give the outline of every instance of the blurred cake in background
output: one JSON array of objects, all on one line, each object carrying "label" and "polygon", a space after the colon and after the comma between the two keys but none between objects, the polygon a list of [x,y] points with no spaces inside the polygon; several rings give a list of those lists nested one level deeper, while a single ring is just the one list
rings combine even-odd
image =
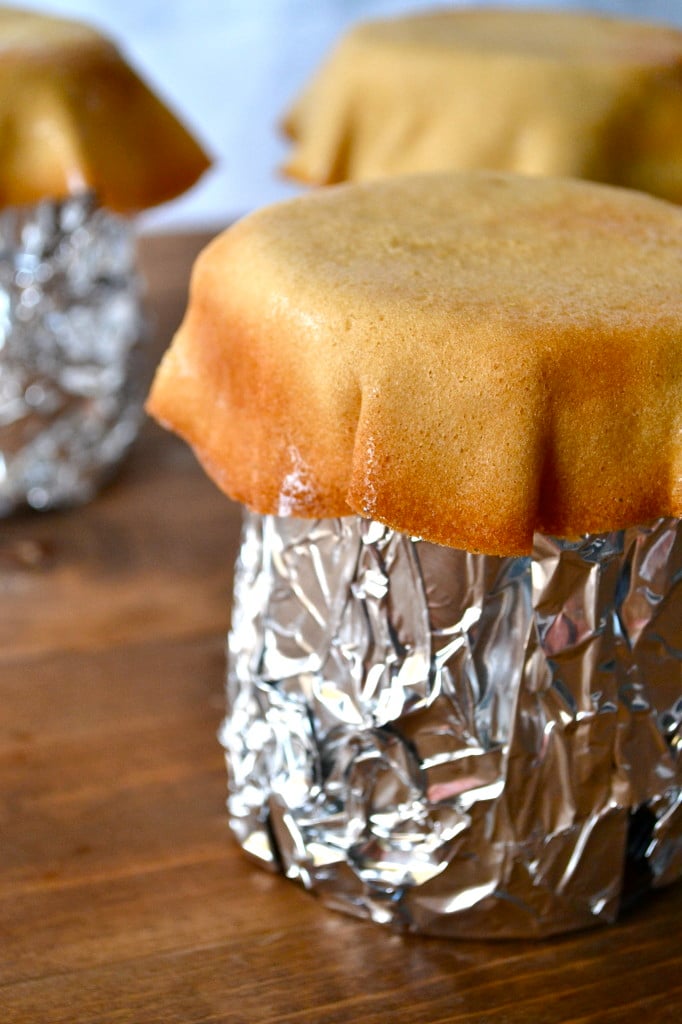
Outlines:
[{"label": "blurred cake in background", "polygon": [[285,116],[283,126],[293,145],[283,171],[292,178],[315,185],[435,170],[487,168],[536,175],[557,175],[584,178],[635,188],[678,202],[682,201],[682,31],[666,26],[627,21],[580,11],[472,7],[443,10],[360,24],[343,37]]},{"label": "blurred cake in background", "polygon": [[0,517],[26,505],[38,509],[76,504],[89,499],[120,462],[137,435],[149,373],[146,366],[146,333],[131,214],[171,199],[193,186],[210,164],[202,147],[128,64],[116,47],[90,26],[14,8],[0,7],[0,362]]}]

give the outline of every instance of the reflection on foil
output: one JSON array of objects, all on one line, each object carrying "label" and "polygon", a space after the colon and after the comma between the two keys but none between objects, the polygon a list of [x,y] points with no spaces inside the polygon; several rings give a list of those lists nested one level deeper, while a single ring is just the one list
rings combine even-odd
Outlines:
[{"label": "reflection on foil", "polygon": [[682,874],[682,533],[678,519],[567,543],[538,535],[531,558],[503,558],[475,555],[418,541],[362,518],[309,521],[247,515],[236,576],[233,624],[229,642],[228,714],[222,730],[230,780],[229,811],[232,828],[245,851],[316,892],[328,905],[385,923],[434,934],[484,937],[542,935],[613,920],[624,903],[647,888],[666,885]]}]

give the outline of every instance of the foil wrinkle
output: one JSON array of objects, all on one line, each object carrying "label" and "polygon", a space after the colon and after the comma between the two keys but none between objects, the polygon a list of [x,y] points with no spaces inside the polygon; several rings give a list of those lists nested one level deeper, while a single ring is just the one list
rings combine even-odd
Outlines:
[{"label": "foil wrinkle", "polygon": [[439,935],[489,937],[545,935],[614,920],[623,906],[646,890],[672,883],[682,872],[682,533],[675,519],[571,542],[537,535],[532,556],[516,559],[476,555],[419,541],[362,518],[312,521],[246,514],[236,576],[227,686],[228,712],[221,733],[228,765],[230,823],[239,842],[254,859],[297,880],[330,906],[401,928]]},{"label": "foil wrinkle", "polygon": [[24,506],[41,509],[78,504],[91,498],[124,457],[138,433],[149,375],[147,348],[148,335],[136,262],[133,228],[128,221],[101,208],[92,193],[82,193],[64,201],[46,201],[26,207],[10,207],[0,211],[0,517]]}]

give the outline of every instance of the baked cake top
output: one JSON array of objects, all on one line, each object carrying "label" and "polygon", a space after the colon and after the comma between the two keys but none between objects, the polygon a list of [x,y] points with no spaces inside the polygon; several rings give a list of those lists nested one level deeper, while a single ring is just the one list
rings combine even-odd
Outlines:
[{"label": "baked cake top", "polygon": [[682,30],[620,19],[582,11],[476,7],[434,12],[358,24],[344,35],[285,115],[284,126],[293,143],[284,169],[290,176],[314,184],[370,179],[393,174],[441,170],[487,168],[524,173],[580,177],[637,188],[682,203]]},{"label": "baked cake top", "polygon": [[378,182],[331,187],[252,213],[214,240],[195,263],[187,315],[157,373],[149,402],[151,413],[190,441],[208,472],[228,494],[259,512],[318,517],[360,514],[439,543],[488,553],[513,554],[529,551],[534,530],[570,537],[682,513],[682,208],[639,193],[584,182],[483,172],[399,177]]},{"label": "baked cake top", "polygon": [[197,141],[127,63],[112,42],[83,23],[0,6],[0,206],[34,203],[46,198],[58,199],[88,188],[96,191],[102,204],[115,211],[132,212],[170,200],[193,185],[209,165],[209,159]]}]

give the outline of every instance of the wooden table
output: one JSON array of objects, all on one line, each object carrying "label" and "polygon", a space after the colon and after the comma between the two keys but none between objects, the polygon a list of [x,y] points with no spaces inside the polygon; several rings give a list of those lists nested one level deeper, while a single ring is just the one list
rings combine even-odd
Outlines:
[{"label": "wooden table", "polygon": [[[223,710],[224,637],[228,624],[232,565],[238,542],[239,512],[207,481],[184,445],[149,422],[123,473],[90,506],[70,513],[25,515],[0,523],[0,1024],[195,1024],[220,1021],[235,1024],[527,1024],[679,1021],[682,998],[682,885],[660,893],[615,927],[544,942],[468,943],[401,936],[330,911],[294,884],[251,865],[231,839],[226,825],[224,764],[216,736]],[[157,317],[157,352],[164,348],[184,306],[189,264],[203,238],[148,238],[142,249]]]}]

